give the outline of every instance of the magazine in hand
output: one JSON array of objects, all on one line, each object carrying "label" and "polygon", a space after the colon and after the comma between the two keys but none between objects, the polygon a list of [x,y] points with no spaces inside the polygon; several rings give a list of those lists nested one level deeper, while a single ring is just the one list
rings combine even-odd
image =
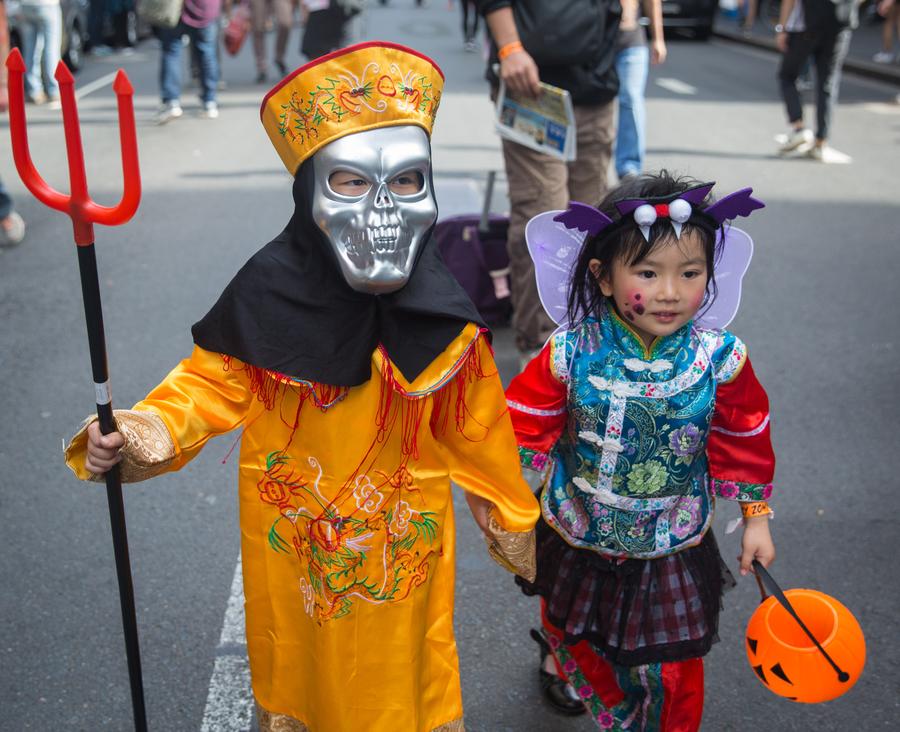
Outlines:
[{"label": "magazine in hand", "polygon": [[500,136],[538,151],[569,162],[574,161],[577,153],[574,113],[569,91],[544,83],[540,83],[541,93],[537,98],[517,95],[507,91],[505,84],[501,81],[496,107],[495,127]]}]

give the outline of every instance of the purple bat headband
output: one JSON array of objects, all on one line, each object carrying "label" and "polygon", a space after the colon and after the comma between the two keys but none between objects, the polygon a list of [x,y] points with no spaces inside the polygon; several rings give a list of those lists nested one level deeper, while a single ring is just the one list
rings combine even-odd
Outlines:
[{"label": "purple bat headband", "polygon": [[622,217],[616,221],[592,206],[572,201],[567,210],[553,218],[570,229],[585,231],[589,237],[613,232],[633,221],[648,242],[652,225],[661,217],[669,219],[677,238],[680,238],[683,225],[688,222],[698,225],[713,232],[726,220],[741,216],[749,216],[752,211],[764,207],[763,203],[751,196],[752,188],[744,188],[723,198],[705,209],[699,208],[716,183],[703,183],[676,194],[657,198],[620,200],[614,204]]}]

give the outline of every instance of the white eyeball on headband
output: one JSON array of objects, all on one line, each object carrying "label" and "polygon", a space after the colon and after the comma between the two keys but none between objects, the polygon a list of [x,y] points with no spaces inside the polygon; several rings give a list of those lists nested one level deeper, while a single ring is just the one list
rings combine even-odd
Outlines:
[{"label": "white eyeball on headband", "polygon": [[683,198],[677,198],[668,204],[669,217],[676,235],[676,238],[680,239],[682,227],[683,224],[689,220],[692,212],[691,204]]},{"label": "white eyeball on headband", "polygon": [[657,213],[655,207],[649,204],[642,204],[634,210],[633,215],[635,222],[640,229],[645,239],[649,242],[649,235],[650,229],[657,219]]}]

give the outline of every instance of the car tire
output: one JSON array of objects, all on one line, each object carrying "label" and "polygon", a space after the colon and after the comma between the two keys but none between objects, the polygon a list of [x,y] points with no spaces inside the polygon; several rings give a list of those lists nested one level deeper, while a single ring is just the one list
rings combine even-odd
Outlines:
[{"label": "car tire", "polygon": [[72,72],[76,72],[82,67],[84,56],[84,48],[85,38],[79,23],[76,21],[69,30],[68,35],[68,43],[63,55],[64,61]]}]

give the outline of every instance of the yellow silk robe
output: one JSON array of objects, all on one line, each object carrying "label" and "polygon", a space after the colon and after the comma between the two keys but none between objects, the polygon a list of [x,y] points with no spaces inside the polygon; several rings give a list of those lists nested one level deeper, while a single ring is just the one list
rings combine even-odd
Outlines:
[{"label": "yellow silk robe", "polygon": [[[413,383],[407,382],[380,349],[372,355],[372,378],[362,385],[344,390],[291,381],[198,348],[129,413],[145,420],[132,426],[117,414],[120,430],[136,448],[123,462],[123,479],[136,480],[167,470],[177,470],[195,456],[210,437],[243,427],[238,481],[248,647],[253,688],[264,729],[321,732],[455,732],[463,729],[457,653],[452,625],[454,589],[454,525],[450,481],[492,502],[492,527],[514,541],[528,536],[538,516],[538,506],[520,472],[516,444],[490,347],[471,323]],[[67,450],[68,463],[82,479],[91,477],[84,469],[84,435],[82,431]]]}]

